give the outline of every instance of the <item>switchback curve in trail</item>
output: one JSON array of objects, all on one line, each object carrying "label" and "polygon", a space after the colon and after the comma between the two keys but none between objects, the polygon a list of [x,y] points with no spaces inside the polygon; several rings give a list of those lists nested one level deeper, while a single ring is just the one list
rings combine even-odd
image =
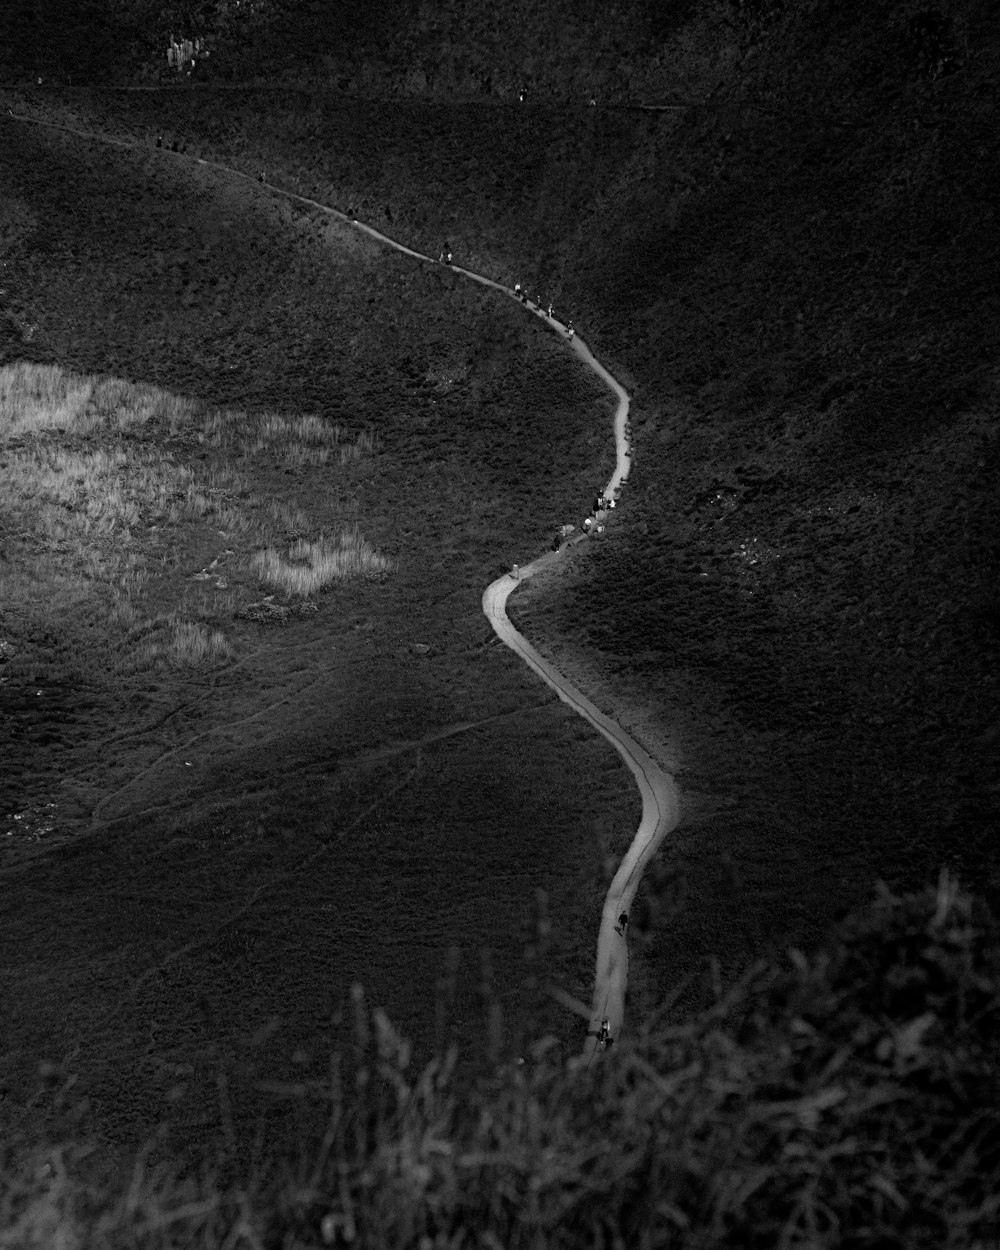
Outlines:
[{"label": "switchback curve in trail", "polygon": [[[588,1061],[622,1032],[629,962],[628,927],[619,920],[629,913],[645,867],[667,833],[679,822],[679,798],[672,778],[620,726],[583,695],[514,628],[506,615],[506,600],[519,583],[562,557],[564,547],[540,556],[491,583],[483,593],[483,611],[499,638],[569,705],[612,744],[634,776],[642,797],[642,818],[631,843],[616,872],[605,899],[598,939],[594,989],[583,1056]],[[618,401],[614,421],[617,466],[602,495],[612,499],[629,476],[629,445],[626,429],[630,396],[577,335],[539,305],[520,298],[522,305],[564,337],[570,349],[614,392]],[[225,165],[162,148],[163,156],[197,163],[241,179],[335,217],[384,244],[421,262],[441,263],[337,209]],[[18,114],[8,107],[7,116],[15,121],[42,126],[128,149],[146,149],[140,144]],[[516,300],[518,294],[501,283],[450,262],[444,267]]]}]

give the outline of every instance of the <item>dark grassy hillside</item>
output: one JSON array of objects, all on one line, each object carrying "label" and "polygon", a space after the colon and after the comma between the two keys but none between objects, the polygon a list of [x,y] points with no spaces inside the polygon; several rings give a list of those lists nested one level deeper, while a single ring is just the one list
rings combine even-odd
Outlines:
[{"label": "dark grassy hillside", "polygon": [[[152,150],[134,155],[64,134],[2,124],[5,342],[3,356],[159,385],[181,395],[177,428],[129,432],[118,415],[128,387],[99,386],[82,432],[53,417],[50,429],[5,437],[5,469],[29,457],[124,455],[126,465],[159,448],[165,475],[190,472],[198,489],[226,497],[223,510],[158,517],[137,497],[129,522],[92,537],[32,528],[32,498],[3,497],[3,892],[5,1117],[29,1121],[39,1061],[70,1064],[112,1144],[136,1141],[170,1106],[179,1138],[193,1143],[219,1125],[204,1109],[218,1064],[268,1024],[261,1079],[280,1080],[323,1067],[338,1003],[359,978],[429,1054],[448,1028],[513,1044],[535,999],[531,974],[586,994],[606,853],[627,839],[638,806],[618,761],[496,644],[479,607],[483,586],[520,554],[543,546],[610,457],[604,392],[513,305],[382,250],[331,219],[294,210],[266,191]],[[351,524],[394,563],[387,578],[346,580],[311,598],[310,613],[254,576],[257,530],[232,528],[236,509],[271,525],[268,541],[285,551]],[[114,585],[85,574],[117,544],[120,558],[145,576],[138,617],[179,609],[225,639],[229,660],[221,665],[120,664],[134,631],[109,646]],[[270,414],[290,422],[308,416],[371,449],[343,465],[315,463],[279,438],[242,451],[242,437]],[[502,1030],[483,1014],[481,949],[491,951],[489,983],[507,1014]],[[539,889],[552,916],[543,973],[532,971]],[[538,1004],[534,1019],[576,1045],[574,1025]],[[85,479],[70,484],[74,514],[96,506]],[[547,781],[553,767],[565,778],[565,803]]]},{"label": "dark grassy hillside", "polygon": [[551,583],[535,582],[513,601],[525,631],[557,648],[560,661],[682,764],[689,798],[701,813],[681,838],[690,898],[729,897],[724,920],[690,916],[691,937],[669,951],[670,976],[700,948],[737,950],[782,932],[811,932],[864,893],[874,876],[912,883],[944,860],[981,882],[992,880],[996,862],[996,634],[995,375],[998,254],[990,118],[995,110],[997,44],[985,10],[969,3],[932,39],[910,10],[813,6],[772,21],[731,22],[709,7],[669,34],[668,48],[698,105],[658,115],[536,104],[378,103],[312,91],[214,95],[211,91],[79,101],[109,128],[149,140],[160,130],[294,187],[348,205],[434,251],[446,236],[460,260],[551,297],[635,390],[636,468],[612,541]]},{"label": "dark grassy hillside", "polygon": [[[791,20],[761,43],[712,112],[690,113],[673,135],[680,188],[671,195],[654,175],[634,185],[632,206],[573,292],[602,318],[598,342],[639,378],[635,488],[613,541],[551,595],[541,583],[528,589],[522,624],[554,639],[583,618],[592,649],[586,666],[613,686],[658,687],[682,746],[689,795],[703,794],[706,814],[682,843],[692,890],[763,894],[797,926],[829,912],[871,874],[910,883],[942,859],[996,891],[998,788],[996,761],[997,562],[996,297],[1000,250],[994,207],[998,160],[987,136],[996,101],[997,41],[983,11],[968,7],[947,73],[931,68],[902,16],[865,8]],[[608,601],[617,586],[614,616],[580,618],[583,605]],[[793,880],[814,883],[789,902]]]}]

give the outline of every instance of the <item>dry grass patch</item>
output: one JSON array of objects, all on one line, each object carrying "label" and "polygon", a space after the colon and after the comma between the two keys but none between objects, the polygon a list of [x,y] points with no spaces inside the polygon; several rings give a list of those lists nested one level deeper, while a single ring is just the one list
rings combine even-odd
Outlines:
[{"label": "dry grass patch", "polygon": [[4,439],[48,430],[82,434],[110,427],[122,430],[157,424],[173,435],[192,422],[197,416],[197,405],[191,400],[150,385],[129,383],[123,379],[74,374],[57,366],[40,365],[28,362],[18,362],[0,369],[0,417]]},{"label": "dry grass patch", "polygon": [[[291,500],[258,494],[250,485],[261,460],[302,467],[354,463],[376,449],[370,430],[354,435],[318,417],[207,411],[195,402],[152,387],[22,362],[0,369],[0,535],[4,540],[2,631],[34,678],[65,671],[67,658],[76,655],[81,666],[121,675],[154,668],[215,666],[232,657],[232,646],[220,627],[220,615],[239,615],[252,597],[247,571],[291,595],[305,597],[334,580],[360,575],[385,575],[390,565],[354,528],[335,538],[305,538],[315,526]],[[344,496],[341,517],[357,513],[333,474],[323,498]],[[184,461],[185,449],[207,447],[218,454]],[[212,551],[211,573],[204,571],[206,549]]]},{"label": "dry grass patch", "polygon": [[230,660],[234,654],[232,646],[221,630],[211,628],[201,623],[183,619],[176,614],[169,614],[149,623],[142,631],[145,636],[140,644],[133,649],[129,658],[128,670],[133,671],[163,668],[192,667],[212,667]]},{"label": "dry grass patch", "polygon": [[283,552],[273,547],[257,553],[251,558],[250,565],[264,583],[289,595],[307,596],[336,581],[355,576],[381,577],[389,573],[393,566],[391,560],[380,553],[356,529],[342,532],[336,539],[321,537],[318,541],[298,540]]},{"label": "dry grass patch", "polygon": [[342,466],[358,461],[376,450],[376,439],[372,430],[364,430],[353,436],[339,424],[315,415],[289,416],[272,412],[248,414],[235,410],[224,410],[211,415],[199,437],[210,446],[229,449],[244,460],[270,459],[285,468],[336,463]]}]

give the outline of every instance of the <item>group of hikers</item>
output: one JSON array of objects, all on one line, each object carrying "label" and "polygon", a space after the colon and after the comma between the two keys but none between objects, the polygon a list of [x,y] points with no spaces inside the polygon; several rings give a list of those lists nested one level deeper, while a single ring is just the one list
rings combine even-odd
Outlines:
[{"label": "group of hikers", "polygon": [[[513,293],[516,299],[527,306],[531,306],[531,301],[525,288],[519,283],[515,283]],[[535,306],[539,310],[544,311],[549,318],[554,318],[554,307],[551,301],[544,308],[540,299]],[[572,340],[575,335],[575,331],[572,320],[566,324],[567,337]]]}]

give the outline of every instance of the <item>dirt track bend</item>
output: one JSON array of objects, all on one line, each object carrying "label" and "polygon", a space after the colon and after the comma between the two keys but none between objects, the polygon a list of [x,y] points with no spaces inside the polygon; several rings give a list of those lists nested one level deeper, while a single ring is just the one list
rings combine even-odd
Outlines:
[{"label": "dirt track bend", "polygon": [[[679,822],[679,801],[673,779],[609,717],[581,694],[516,631],[504,611],[507,599],[518,583],[562,556],[562,549],[541,556],[492,582],[483,593],[483,610],[500,639],[523,659],[553,690],[611,743],[635,777],[642,799],[642,818],[630,846],[622,860],[606,895],[598,939],[594,990],[583,1057],[589,1061],[603,1046],[599,1038],[603,1021],[611,1038],[620,1037],[624,1023],[624,1004],[629,963],[628,927],[619,924],[620,916],[629,914],[644,868],[667,833]],[[627,480],[630,462],[625,431],[629,408],[629,394],[593,355],[584,342],[543,308],[522,300],[523,305],[565,338],[570,349],[614,392],[618,400],[614,423],[617,459],[615,471],[602,493],[608,499]],[[250,182],[258,182],[268,190],[327,213],[414,259],[433,264],[441,263],[334,208],[226,166],[163,149],[164,158],[196,162]],[[7,116],[16,121],[44,126],[128,149],[140,149],[143,145],[17,114],[8,107]],[[450,262],[449,269],[516,300],[514,291],[500,283]]]}]

